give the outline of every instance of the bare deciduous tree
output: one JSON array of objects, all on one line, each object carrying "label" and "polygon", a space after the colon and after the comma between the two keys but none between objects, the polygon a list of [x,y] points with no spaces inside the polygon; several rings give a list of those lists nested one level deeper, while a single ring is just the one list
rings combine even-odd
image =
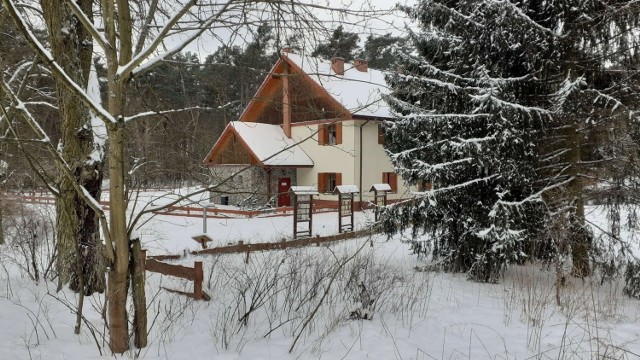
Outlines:
[{"label": "bare deciduous tree", "polygon": [[[343,19],[347,16],[372,17],[378,13],[371,10],[348,10],[341,5],[336,7],[296,1],[225,0],[199,2],[195,0],[176,1],[156,0],[150,2],[131,0],[76,1],[72,0],[29,2],[2,0],[2,5],[13,20],[16,27],[54,77],[58,88],[58,98],[62,115],[66,111],[80,113],[68,117],[76,122],[65,129],[82,135],[92,114],[101,121],[106,128],[108,153],[109,203],[110,218],[105,217],[105,210],[96,200],[96,193],[91,192],[90,180],[100,182],[99,177],[89,177],[90,182],[83,182],[84,164],[73,163],[90,153],[92,142],[64,143],[60,152],[51,142],[49,137],[12,87],[3,80],[0,94],[10,103],[9,111],[18,113],[47,149],[50,160],[55,162],[71,202],[84,204],[91,209],[99,221],[105,240],[105,256],[108,268],[107,287],[108,316],[111,351],[121,353],[129,349],[127,302],[128,293],[131,288],[134,307],[135,346],[146,347],[146,316],[143,277],[131,276],[131,264],[140,262],[140,246],[132,246],[131,231],[141,217],[133,216],[127,221],[129,207],[126,184],[128,157],[125,146],[128,126],[134,121],[156,114],[156,112],[133,114],[127,108],[127,91],[132,79],[183,50],[186,46],[206,33],[212,39],[240,39],[251,33],[250,29],[266,21],[273,23],[277,39],[284,39],[292,32],[307,31],[310,40],[316,34],[329,32],[326,28],[327,20],[318,18],[316,14],[323,13],[330,17]],[[106,100],[103,106],[87,92],[90,59],[93,54],[103,57],[106,69]],[[39,24],[45,24],[51,36],[51,44],[47,45],[33,34]],[[78,146],[79,150],[65,149]]]}]

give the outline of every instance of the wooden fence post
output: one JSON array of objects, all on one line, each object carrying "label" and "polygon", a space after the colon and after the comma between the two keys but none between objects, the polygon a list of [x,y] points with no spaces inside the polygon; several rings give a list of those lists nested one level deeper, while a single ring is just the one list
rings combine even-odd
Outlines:
[{"label": "wooden fence post", "polygon": [[194,264],[194,271],[195,275],[194,280],[194,299],[197,300],[202,300],[203,298],[202,284],[203,280],[203,272],[202,261],[195,261]]},{"label": "wooden fence post", "polygon": [[145,288],[145,266],[146,250],[141,250],[140,239],[132,239],[132,245],[130,249],[132,264],[131,272],[132,296],[134,307],[134,343],[137,348],[142,348],[147,346],[148,338],[147,318]]}]

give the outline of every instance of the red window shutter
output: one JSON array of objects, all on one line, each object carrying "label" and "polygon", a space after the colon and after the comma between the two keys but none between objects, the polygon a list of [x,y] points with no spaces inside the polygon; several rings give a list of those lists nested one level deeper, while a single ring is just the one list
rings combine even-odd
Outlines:
[{"label": "red window shutter", "polygon": [[320,145],[324,145],[327,143],[327,139],[328,135],[327,128],[325,125],[321,124],[319,125],[318,126],[318,131],[317,135],[318,139],[318,144]]},{"label": "red window shutter", "polygon": [[383,144],[384,142],[384,137],[382,129],[382,124],[379,123],[378,126],[378,144]]},{"label": "red window shutter", "polygon": [[322,193],[325,192],[326,192],[326,173],[318,173],[318,192]]},{"label": "red window shutter", "polygon": [[389,173],[389,183],[392,192],[397,192],[397,174],[395,173]]},{"label": "red window shutter", "polygon": [[336,123],[336,144],[342,144],[342,124],[343,123],[340,122]]},{"label": "red window shutter", "polygon": [[342,174],[340,173],[335,173],[336,182],[336,186],[342,185]]}]

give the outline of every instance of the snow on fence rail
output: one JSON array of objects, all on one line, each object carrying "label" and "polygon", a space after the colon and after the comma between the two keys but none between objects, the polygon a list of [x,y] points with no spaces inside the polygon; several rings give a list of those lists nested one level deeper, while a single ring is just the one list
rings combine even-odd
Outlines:
[{"label": "snow on fence rail", "polygon": [[170,276],[182,278],[194,282],[194,292],[192,293],[185,292],[164,288],[167,290],[173,292],[182,294],[191,297],[195,300],[204,300],[208,301],[211,297],[202,290],[203,272],[202,261],[195,261],[193,268],[180,265],[167,264],[160,261],[153,257],[146,258],[146,250],[142,250],[142,254],[144,267],[146,271],[159,273]]},{"label": "snow on fence rail", "polygon": [[[347,232],[329,236],[319,236],[292,240],[288,241],[284,240],[280,242],[273,242],[245,244],[241,241],[236,245],[217,247],[191,252],[190,255],[232,254],[230,253],[246,253],[246,261],[248,261],[250,252],[262,251],[281,250],[292,248],[309,246],[314,245],[318,246],[323,243],[327,243],[339,241],[371,235],[377,232],[371,229],[364,229],[352,232]],[[149,257],[158,260],[174,260],[183,258],[185,255],[156,255]]]},{"label": "snow on fence rail", "polygon": [[[33,204],[54,205],[56,201],[55,197],[48,196],[44,196],[22,195],[11,195],[7,199],[17,200],[23,203]],[[104,206],[108,209],[109,205],[109,201],[100,201],[100,204]]]},{"label": "snow on fence rail", "polygon": [[[247,210],[225,209],[211,207],[207,209],[207,218],[214,218],[245,217],[251,218],[259,216],[263,217],[280,216],[290,216],[293,212],[293,207],[284,207],[262,210]],[[157,215],[189,217],[202,217],[203,207],[179,206],[169,206],[161,210],[152,212]],[[54,205],[56,200],[54,197],[41,195],[11,195],[8,199],[14,199],[24,203],[33,204]],[[314,208],[314,213],[319,213],[336,211],[335,208]],[[104,206],[108,211],[109,205],[109,201],[100,201],[100,204]]]},{"label": "snow on fence rail", "polygon": [[[209,207],[207,210],[207,217],[210,218],[246,217],[250,218],[258,216],[264,217],[275,216],[285,216],[292,215],[293,211],[293,207],[284,207],[262,210],[245,210],[225,209],[213,207]],[[203,208],[201,207],[177,206],[169,206],[162,210],[153,212],[154,214],[161,215],[192,217],[202,217]],[[318,213],[330,211],[336,211],[335,209],[325,208],[318,209],[314,209],[314,213]]]}]

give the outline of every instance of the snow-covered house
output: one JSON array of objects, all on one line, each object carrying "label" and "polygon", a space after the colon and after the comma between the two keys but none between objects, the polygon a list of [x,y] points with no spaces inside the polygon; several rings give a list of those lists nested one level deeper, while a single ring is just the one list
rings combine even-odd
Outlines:
[{"label": "snow-covered house", "polygon": [[394,200],[407,195],[407,189],[393,171],[392,164],[384,153],[379,125],[384,120],[392,117],[389,107],[382,98],[388,91],[382,71],[369,69],[366,61],[360,59],[348,64],[341,58],[335,58],[330,61],[300,55],[285,51],[276,63],[238,120],[229,124],[204,160],[210,168],[215,183],[242,169],[247,169],[220,188],[222,202],[239,203],[251,199],[257,204],[263,204],[271,199],[276,206],[290,206],[288,191],[291,185],[316,186],[320,193],[318,202],[336,202],[338,197],[332,193],[335,186],[343,184],[357,185],[362,191],[357,197],[356,209],[372,200],[372,195],[366,191],[374,184],[389,183],[392,189],[388,199]]}]

